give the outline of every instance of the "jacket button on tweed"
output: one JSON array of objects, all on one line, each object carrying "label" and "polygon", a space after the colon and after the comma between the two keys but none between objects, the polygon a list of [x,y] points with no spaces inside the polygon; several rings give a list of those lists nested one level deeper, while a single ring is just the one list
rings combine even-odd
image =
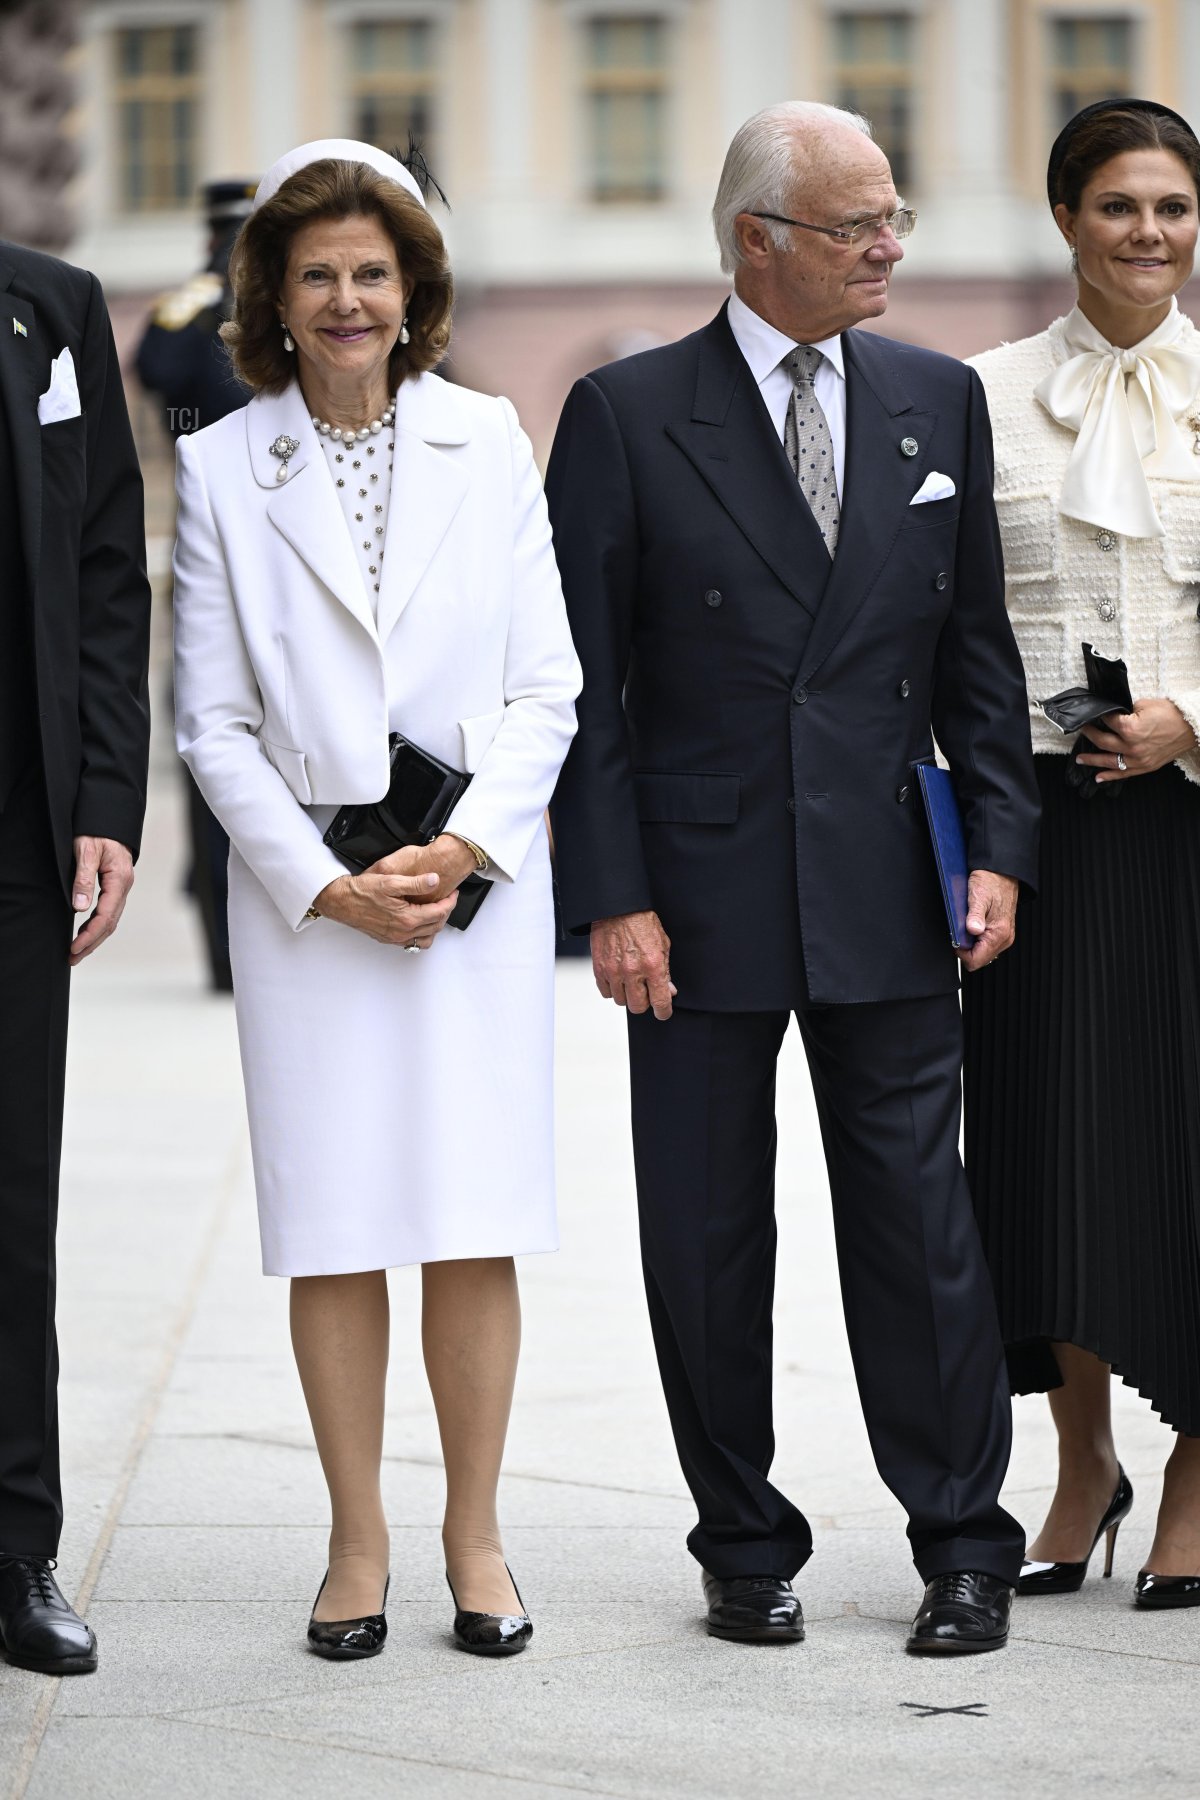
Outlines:
[{"label": "jacket button on tweed", "polygon": [[721,606],[723,599],[721,592],[715,589],[710,589],[705,592],[704,596],[705,604],[711,608],[717,608]]},{"label": "jacket button on tweed", "polygon": [[901,785],[896,792],[896,801],[901,804],[906,801],[909,793],[909,789],[907,785]]},{"label": "jacket button on tweed", "polygon": [[937,591],[942,592],[948,587],[948,576],[945,571],[941,571],[935,576],[934,585]]}]

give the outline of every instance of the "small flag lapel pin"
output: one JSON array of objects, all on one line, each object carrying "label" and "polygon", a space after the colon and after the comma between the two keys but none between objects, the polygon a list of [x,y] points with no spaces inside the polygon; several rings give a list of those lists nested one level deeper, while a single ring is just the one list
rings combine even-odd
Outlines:
[{"label": "small flag lapel pin", "polygon": [[28,332],[26,326],[14,317],[12,321],[14,333],[23,337],[28,337]]}]

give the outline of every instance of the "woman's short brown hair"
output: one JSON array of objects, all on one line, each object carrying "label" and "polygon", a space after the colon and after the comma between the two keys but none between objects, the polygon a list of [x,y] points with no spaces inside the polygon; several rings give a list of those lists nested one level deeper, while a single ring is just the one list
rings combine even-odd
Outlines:
[{"label": "woman's short brown hair", "polygon": [[1115,101],[1088,108],[1066,127],[1051,156],[1048,184],[1051,207],[1062,203],[1072,215],[1079,210],[1084,189],[1099,170],[1111,159],[1130,151],[1162,149],[1173,153],[1184,165],[1200,197],[1200,142],[1185,121],[1178,115],[1154,103]]},{"label": "woman's short brown hair", "polygon": [[425,208],[404,189],[364,163],[325,159],[300,168],[244,223],[229,263],[234,302],[233,316],[221,331],[237,374],[254,391],[275,394],[284,390],[295,374],[295,359],[285,350],[278,309],[292,241],[298,229],[315,221],[363,215],[378,218],[392,240],[405,280],[415,283],[407,307],[408,345],[395,344],[389,362],[389,385],[394,393],[406,377],[431,369],[445,356],[450,341],[453,282],[442,234]]}]

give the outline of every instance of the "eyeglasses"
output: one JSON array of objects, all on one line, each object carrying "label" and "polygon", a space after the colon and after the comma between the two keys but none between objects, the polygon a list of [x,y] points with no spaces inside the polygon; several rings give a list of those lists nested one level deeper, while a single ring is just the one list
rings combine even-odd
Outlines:
[{"label": "eyeglasses", "polygon": [[826,235],[841,244],[849,246],[860,245],[869,248],[877,241],[881,232],[887,227],[898,240],[910,236],[917,221],[917,212],[911,208],[901,208],[882,220],[866,220],[839,227],[826,227],[767,212],[754,212],[749,216],[792,226]]}]

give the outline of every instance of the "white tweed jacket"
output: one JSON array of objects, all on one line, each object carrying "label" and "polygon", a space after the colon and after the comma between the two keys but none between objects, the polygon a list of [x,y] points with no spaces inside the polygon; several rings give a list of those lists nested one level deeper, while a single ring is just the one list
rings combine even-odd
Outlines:
[{"label": "white tweed jacket", "polygon": [[[1059,513],[1058,499],[1074,439],[1070,429],[1055,422],[1033,396],[1037,383],[1068,356],[1061,318],[1042,333],[969,359],[984,383],[994,430],[996,501],[1005,558],[1007,604],[1027,675],[1034,752],[1068,752],[1072,744],[1043,715],[1036,702],[1084,680],[1080,644],[1090,641],[1101,655],[1126,660],[1133,698],[1170,698],[1200,735],[1200,398],[1183,420],[1197,447],[1197,481],[1149,479],[1166,538],[1128,539]],[[1200,391],[1200,335],[1190,321],[1180,344],[1196,355]],[[1200,749],[1178,759],[1188,779],[1200,783]]]}]

